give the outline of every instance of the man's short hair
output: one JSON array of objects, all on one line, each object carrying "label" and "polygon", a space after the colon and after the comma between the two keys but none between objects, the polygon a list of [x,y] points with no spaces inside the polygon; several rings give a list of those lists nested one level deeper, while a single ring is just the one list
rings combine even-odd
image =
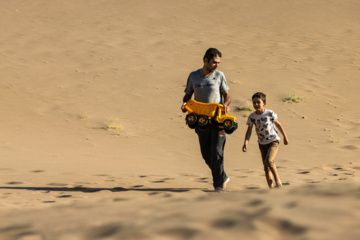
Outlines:
[{"label": "man's short hair", "polygon": [[261,99],[265,104],[266,100],[266,94],[265,94],[261,92],[259,92],[255,93],[252,97],[252,99],[257,98]]},{"label": "man's short hair", "polygon": [[206,52],[203,58],[204,61],[206,57],[207,60],[208,58],[208,62],[209,61],[214,58],[216,57],[220,57],[221,59],[222,55],[221,52],[215,48],[209,48]]}]

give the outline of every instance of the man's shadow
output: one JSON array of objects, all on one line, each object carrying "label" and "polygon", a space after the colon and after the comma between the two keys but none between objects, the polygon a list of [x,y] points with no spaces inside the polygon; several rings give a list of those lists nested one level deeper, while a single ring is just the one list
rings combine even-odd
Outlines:
[{"label": "man's shadow", "polygon": [[150,192],[187,192],[193,190],[201,190],[206,191],[206,189],[196,188],[125,188],[121,187],[109,188],[102,188],[80,187],[6,187],[2,186],[4,187],[0,187],[0,189],[24,190],[37,191],[49,191],[70,192],[79,192],[90,193],[102,191],[119,192],[133,191]]}]

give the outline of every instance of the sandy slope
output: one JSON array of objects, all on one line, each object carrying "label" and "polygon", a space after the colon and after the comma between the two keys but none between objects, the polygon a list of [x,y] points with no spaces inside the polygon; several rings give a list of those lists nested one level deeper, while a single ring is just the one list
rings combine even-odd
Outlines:
[{"label": "sandy slope", "polygon": [[[0,239],[213,239],[217,237],[259,239],[337,239],[357,239],[360,231],[353,225],[359,221],[359,151],[360,147],[358,99],[360,68],[360,22],[358,1],[292,1],[203,1],[141,0],[127,1],[0,1],[0,70],[0,150],[1,156],[0,179]],[[226,74],[232,97],[232,114],[238,118],[240,127],[236,132],[228,136],[225,155],[226,170],[231,179],[227,192],[222,195],[212,193],[210,173],[200,156],[196,135],[184,123],[184,115],[179,109],[188,73],[202,66],[202,57],[207,47],[217,47],[223,54],[220,70]],[[254,135],[247,154],[241,152],[248,112],[235,110],[250,103],[250,96],[257,90],[268,93],[268,107],[277,113],[290,138],[290,146],[281,146],[277,159],[280,175],[285,185],[281,190],[267,191]],[[282,100],[293,93],[307,100],[300,103],[287,103]],[[106,129],[113,119],[122,129]]]}]

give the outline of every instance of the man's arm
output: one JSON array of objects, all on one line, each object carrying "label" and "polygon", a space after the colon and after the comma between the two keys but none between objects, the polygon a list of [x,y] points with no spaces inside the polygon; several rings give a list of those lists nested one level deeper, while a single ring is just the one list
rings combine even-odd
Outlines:
[{"label": "man's arm", "polygon": [[231,99],[229,91],[226,91],[222,93],[222,94],[224,98],[224,102],[223,106],[224,106],[226,111],[228,112],[230,110],[228,106],[230,105],[231,101]]},{"label": "man's arm", "polygon": [[185,96],[183,98],[183,103],[181,107],[182,112],[184,112],[184,114],[187,110],[185,108],[186,103],[191,99],[191,95],[187,94],[185,94]]}]

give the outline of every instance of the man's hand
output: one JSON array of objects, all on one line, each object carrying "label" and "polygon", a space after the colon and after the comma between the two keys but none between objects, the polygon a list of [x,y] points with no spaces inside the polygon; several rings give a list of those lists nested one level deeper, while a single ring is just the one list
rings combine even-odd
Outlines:
[{"label": "man's hand", "polygon": [[222,93],[223,97],[224,97],[224,101],[223,105],[225,109],[226,112],[230,112],[228,111],[230,110],[228,105],[230,105],[231,101],[231,99],[229,91],[226,91]]},{"label": "man's hand", "polygon": [[184,112],[184,113],[188,111],[185,109],[185,106],[187,103],[191,98],[192,94],[185,94],[185,96],[183,98],[183,103],[181,107],[182,112]]},{"label": "man's hand", "polygon": [[186,102],[184,102],[181,107],[181,109],[183,113],[187,112],[186,107],[185,109]]}]

